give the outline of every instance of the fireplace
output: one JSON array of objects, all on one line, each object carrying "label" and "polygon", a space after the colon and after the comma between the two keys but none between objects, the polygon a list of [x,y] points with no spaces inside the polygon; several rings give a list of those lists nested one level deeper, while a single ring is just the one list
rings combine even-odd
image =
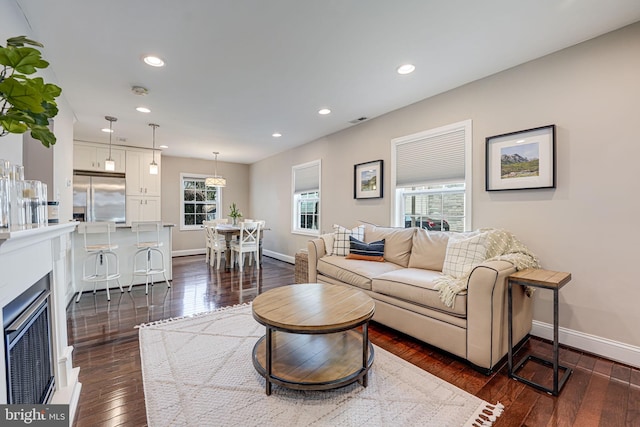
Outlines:
[{"label": "fireplace", "polygon": [[72,300],[75,289],[72,271],[73,246],[72,237],[76,224],[71,222],[43,226],[0,229],[0,310],[3,316],[2,341],[0,345],[0,399],[0,405],[19,402],[43,402],[47,405],[69,404],[69,424],[73,421],[78,404],[82,385],[78,380],[79,368],[73,366],[73,346],[68,345],[67,332],[66,305]]},{"label": "fireplace", "polygon": [[16,298],[6,305],[3,309],[3,324],[5,340],[5,362],[7,381],[7,404],[43,404],[48,403],[55,386],[52,355],[50,304],[49,304],[51,273],[48,273]]}]

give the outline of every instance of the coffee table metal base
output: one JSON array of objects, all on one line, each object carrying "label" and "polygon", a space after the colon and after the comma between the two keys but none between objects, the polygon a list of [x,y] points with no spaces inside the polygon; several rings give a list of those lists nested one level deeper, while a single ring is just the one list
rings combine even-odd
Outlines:
[{"label": "coffee table metal base", "polygon": [[[287,388],[301,390],[326,390],[338,388],[359,381],[365,388],[367,384],[367,374],[374,361],[374,348],[368,340],[368,325],[364,324],[363,333],[353,330],[327,334],[300,334],[277,331],[267,327],[267,332],[255,345],[253,351],[253,364],[258,373],[266,379],[266,394],[271,394],[271,384],[276,384]],[[271,346],[266,342],[271,334]]]}]

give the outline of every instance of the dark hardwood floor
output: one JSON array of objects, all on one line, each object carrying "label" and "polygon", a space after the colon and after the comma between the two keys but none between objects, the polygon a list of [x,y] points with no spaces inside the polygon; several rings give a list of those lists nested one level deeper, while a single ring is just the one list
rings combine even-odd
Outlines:
[{"label": "dark hardwood floor", "polygon": [[[74,347],[74,366],[80,366],[80,380],[83,386],[74,426],[146,426],[145,404],[140,365],[137,324],[173,317],[186,316],[230,305],[249,302],[260,292],[285,284],[294,283],[294,269],[292,265],[265,257],[262,269],[247,268],[243,274],[235,270],[211,270],[204,261],[204,256],[173,258],[173,281],[170,289],[163,283],[156,284],[146,297],[143,286],[135,287],[131,293],[112,292],[112,301],[107,303],[105,292],[84,295],[79,303],[70,303],[67,311],[69,340]],[[568,348],[561,348],[561,363],[575,370],[558,398],[553,397],[508,378],[504,366],[490,377],[479,373],[462,362],[427,345],[374,322],[369,329],[372,342],[431,373],[491,403],[500,402],[505,406],[504,414],[495,422],[495,427],[516,426],[612,426],[640,426],[640,370]],[[520,373],[537,381],[550,381],[550,370],[529,362]],[[520,349],[550,358],[551,344],[533,337]]]}]

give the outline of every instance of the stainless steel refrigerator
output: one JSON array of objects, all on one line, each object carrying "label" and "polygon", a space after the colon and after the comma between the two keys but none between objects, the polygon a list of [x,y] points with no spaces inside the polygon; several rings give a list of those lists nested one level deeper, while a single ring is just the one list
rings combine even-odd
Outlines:
[{"label": "stainless steel refrigerator", "polygon": [[125,223],[126,208],[125,201],[125,175],[118,173],[90,173],[75,171],[73,182],[73,218],[82,221],[92,222],[101,221],[113,221],[117,223]]}]

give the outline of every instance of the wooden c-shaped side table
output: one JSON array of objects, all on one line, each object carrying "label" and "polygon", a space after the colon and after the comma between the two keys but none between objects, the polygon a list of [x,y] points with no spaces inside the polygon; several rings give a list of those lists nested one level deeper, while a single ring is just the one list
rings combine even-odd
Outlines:
[{"label": "wooden c-shaped side table", "polygon": [[[559,290],[572,279],[570,273],[551,271],[539,269],[525,269],[508,276],[508,373],[510,377],[557,397],[572,371],[569,367],[559,365]],[[525,356],[514,367],[513,360],[513,346],[512,327],[513,323],[512,304],[512,288],[513,284],[552,290],[554,295],[553,319],[553,360],[547,360],[530,354]],[[517,375],[518,371],[530,360],[553,368],[553,384],[550,388]],[[559,370],[563,370],[564,374],[559,379]]]}]

